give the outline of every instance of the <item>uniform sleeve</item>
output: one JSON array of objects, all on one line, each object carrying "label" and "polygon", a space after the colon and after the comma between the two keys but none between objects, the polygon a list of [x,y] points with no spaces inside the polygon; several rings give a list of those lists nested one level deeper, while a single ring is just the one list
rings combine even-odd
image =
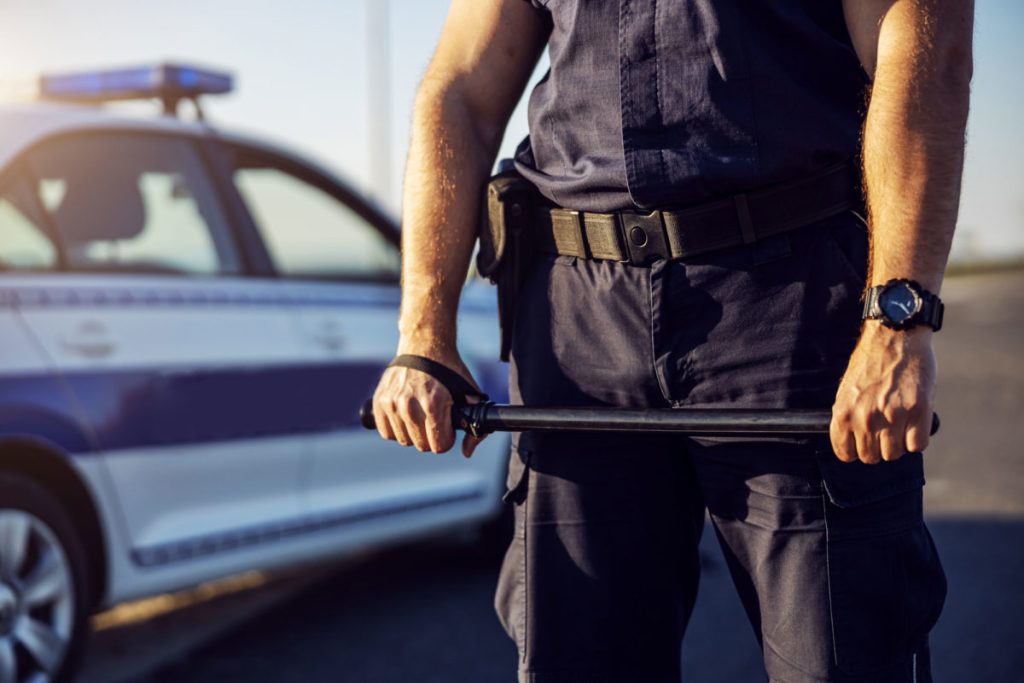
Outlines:
[{"label": "uniform sleeve", "polygon": [[527,2],[537,9],[546,10],[546,5],[549,0],[522,0]]}]

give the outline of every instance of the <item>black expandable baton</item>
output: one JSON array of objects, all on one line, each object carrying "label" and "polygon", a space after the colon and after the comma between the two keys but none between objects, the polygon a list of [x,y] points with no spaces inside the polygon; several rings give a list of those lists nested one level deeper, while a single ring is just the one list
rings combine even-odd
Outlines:
[{"label": "black expandable baton", "polygon": [[[498,431],[596,431],[619,432],[661,432],[716,436],[755,436],[828,434],[831,417],[830,411],[811,410],[683,409],[624,409],[608,407],[532,407],[481,402],[474,404],[456,404],[452,409],[453,423],[457,429],[479,436]],[[360,421],[365,429],[376,429],[371,400],[367,400],[360,410]],[[940,422],[938,414],[933,412],[931,434],[938,432]]]}]

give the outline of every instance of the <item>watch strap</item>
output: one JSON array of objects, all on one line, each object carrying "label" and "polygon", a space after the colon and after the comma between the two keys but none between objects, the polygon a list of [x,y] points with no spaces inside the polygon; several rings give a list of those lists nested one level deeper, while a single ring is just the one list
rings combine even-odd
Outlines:
[{"label": "watch strap", "polygon": [[923,290],[923,305],[920,314],[922,321],[930,326],[936,332],[941,329],[944,315],[944,305],[938,296]]},{"label": "watch strap", "polygon": [[867,289],[864,298],[864,304],[862,312],[862,320],[876,319],[880,316],[876,306],[878,299],[878,295],[884,285],[876,285]]}]

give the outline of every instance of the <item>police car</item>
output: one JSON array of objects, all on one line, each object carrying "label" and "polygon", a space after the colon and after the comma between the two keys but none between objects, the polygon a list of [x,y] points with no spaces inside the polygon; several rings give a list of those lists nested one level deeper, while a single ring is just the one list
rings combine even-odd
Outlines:
[{"label": "police car", "polygon": [[[89,612],[113,603],[181,588],[245,570],[278,568],[338,555],[348,550],[484,523],[499,512],[507,442],[492,436],[470,461],[453,454],[438,456],[403,448],[359,427],[357,412],[396,348],[399,262],[397,226],[387,215],[329,172],[283,149],[172,115],[181,101],[231,89],[231,76],[180,66],[164,66],[42,78],[44,102],[0,107],[0,682],[63,680],[78,658]],[[499,365],[495,307],[487,287],[470,284],[460,312],[462,354],[487,393],[500,398],[507,390],[504,366]],[[130,98],[160,98],[168,115],[148,119],[125,117],[95,103]]]}]

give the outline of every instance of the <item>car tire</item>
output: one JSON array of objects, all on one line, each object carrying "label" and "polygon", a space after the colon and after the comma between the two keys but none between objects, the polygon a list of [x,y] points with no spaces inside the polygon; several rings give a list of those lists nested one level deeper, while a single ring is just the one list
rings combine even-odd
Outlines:
[{"label": "car tire", "polygon": [[31,478],[13,472],[0,472],[0,679],[43,681],[64,683],[72,679],[80,662],[87,634],[89,570],[84,547],[68,512],[54,495]]}]

